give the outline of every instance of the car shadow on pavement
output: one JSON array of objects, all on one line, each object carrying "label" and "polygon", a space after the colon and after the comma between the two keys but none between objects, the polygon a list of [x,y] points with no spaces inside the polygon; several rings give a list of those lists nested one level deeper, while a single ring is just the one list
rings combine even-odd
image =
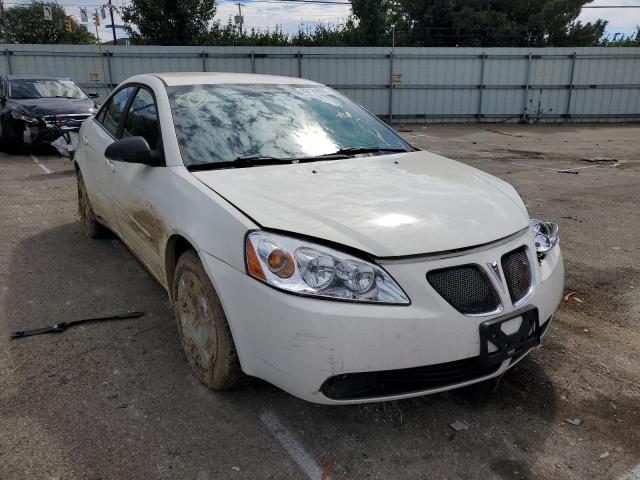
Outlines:
[{"label": "car shadow on pavement", "polygon": [[[544,450],[557,410],[556,391],[534,353],[497,380],[445,393],[394,402],[345,406],[320,406],[301,401],[256,378],[242,388],[227,392],[212,392],[193,378],[181,352],[171,306],[163,289],[117,239],[87,240],[76,221],[46,230],[20,241],[11,254],[5,321],[7,330],[39,327],[52,323],[131,310],[145,310],[146,316],[139,319],[91,324],[55,333],[5,343],[12,372],[0,402],[5,427],[0,450],[11,451],[11,462],[0,469],[9,476],[24,476],[24,460],[37,451],[39,458],[31,468],[32,476],[55,475],[72,477],[145,478],[227,478],[233,466],[242,465],[241,478],[301,478],[300,470],[259,419],[266,410],[275,416],[316,462],[331,471],[332,478],[529,478],[536,475],[532,469]],[[459,419],[468,429],[456,431],[449,425]]]}]

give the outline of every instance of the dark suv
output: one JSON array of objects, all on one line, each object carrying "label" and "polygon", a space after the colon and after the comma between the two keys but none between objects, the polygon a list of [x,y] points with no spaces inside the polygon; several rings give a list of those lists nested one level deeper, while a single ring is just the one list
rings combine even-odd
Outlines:
[{"label": "dark suv", "polygon": [[0,80],[0,142],[14,146],[31,145],[44,142],[51,142],[67,131],[77,131],[84,120],[95,113],[96,107],[94,100],[98,94],[87,94],[73,81],[67,78],[19,75],[1,75]]}]

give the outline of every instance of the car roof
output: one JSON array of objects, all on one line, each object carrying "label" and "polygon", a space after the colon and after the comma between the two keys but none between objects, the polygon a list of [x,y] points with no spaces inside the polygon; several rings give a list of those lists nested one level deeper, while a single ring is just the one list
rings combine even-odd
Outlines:
[{"label": "car roof", "polygon": [[68,77],[60,77],[40,75],[3,75],[8,80],[32,80],[36,79],[41,80],[73,80]]},{"label": "car roof", "polygon": [[292,77],[268,75],[237,73],[219,72],[168,72],[166,73],[155,73],[149,74],[161,79],[167,86],[191,85],[204,84],[298,84],[319,85],[315,82],[300,78]]}]

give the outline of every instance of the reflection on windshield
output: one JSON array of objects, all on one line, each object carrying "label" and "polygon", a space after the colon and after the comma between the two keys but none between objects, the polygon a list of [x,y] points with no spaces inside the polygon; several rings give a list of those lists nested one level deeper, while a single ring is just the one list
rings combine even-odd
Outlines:
[{"label": "reflection on windshield", "polygon": [[281,158],[298,158],[329,154],[343,148],[362,147],[390,147],[411,149],[409,145],[391,129],[353,102],[329,88],[304,85],[192,85],[188,86],[167,87],[177,135],[184,161],[187,166],[215,162],[231,161],[239,157],[254,156],[265,156]]},{"label": "reflection on windshield", "polygon": [[14,80],[10,81],[10,97],[16,99],[53,98],[87,99],[88,97],[73,81],[69,80],[43,79],[22,79],[20,80]]}]

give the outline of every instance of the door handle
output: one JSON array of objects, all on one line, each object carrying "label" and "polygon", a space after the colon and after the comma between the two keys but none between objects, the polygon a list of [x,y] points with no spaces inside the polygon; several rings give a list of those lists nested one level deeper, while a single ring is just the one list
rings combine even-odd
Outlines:
[{"label": "door handle", "polygon": [[82,140],[84,144],[88,144],[89,142],[88,138],[87,137],[83,135],[82,138]]}]

